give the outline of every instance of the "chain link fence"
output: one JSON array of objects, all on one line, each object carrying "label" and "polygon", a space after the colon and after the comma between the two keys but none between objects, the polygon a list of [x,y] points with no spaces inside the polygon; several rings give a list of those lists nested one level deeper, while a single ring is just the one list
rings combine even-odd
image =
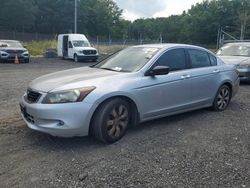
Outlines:
[{"label": "chain link fence", "polygon": [[36,33],[27,33],[23,32],[7,31],[0,31],[0,39],[11,40],[18,40],[24,42],[37,41],[48,40],[52,40],[56,39],[56,35],[52,35]]}]

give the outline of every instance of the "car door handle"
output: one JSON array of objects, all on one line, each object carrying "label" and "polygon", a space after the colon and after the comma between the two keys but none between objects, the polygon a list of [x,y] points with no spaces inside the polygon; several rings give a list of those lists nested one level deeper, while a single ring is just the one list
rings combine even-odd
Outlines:
[{"label": "car door handle", "polygon": [[217,69],[216,69],[212,71],[214,72],[212,73],[219,73],[221,71]]},{"label": "car door handle", "polygon": [[188,75],[183,75],[182,74],[181,79],[188,79],[192,76]]}]

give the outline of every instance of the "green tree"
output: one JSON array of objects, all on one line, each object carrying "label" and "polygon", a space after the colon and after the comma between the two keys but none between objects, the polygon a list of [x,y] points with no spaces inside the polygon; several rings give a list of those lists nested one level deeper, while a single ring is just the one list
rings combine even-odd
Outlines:
[{"label": "green tree", "polygon": [[36,10],[36,8],[33,0],[1,0],[0,13],[0,25],[3,27],[8,30],[21,31],[27,31],[32,28],[33,24],[34,24],[35,16],[34,14]]}]

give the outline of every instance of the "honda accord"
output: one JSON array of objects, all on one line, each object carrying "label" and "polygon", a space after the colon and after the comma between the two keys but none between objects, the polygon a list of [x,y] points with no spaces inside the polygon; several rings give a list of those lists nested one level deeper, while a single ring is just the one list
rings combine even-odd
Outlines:
[{"label": "honda accord", "polygon": [[224,111],[228,106],[231,99],[236,93],[239,87],[239,74],[235,67],[231,65],[226,65],[211,52],[203,48],[195,46],[178,44],[154,44],[150,45],[143,45],[130,47],[119,52],[91,67],[84,67],[67,70],[46,75],[33,80],[29,85],[27,91],[22,98],[20,103],[21,113],[24,120],[31,129],[56,136],[67,137],[92,135],[99,140],[105,143],[112,143],[122,138],[129,126],[134,126],[141,122],[202,108],[211,107],[216,111]]}]

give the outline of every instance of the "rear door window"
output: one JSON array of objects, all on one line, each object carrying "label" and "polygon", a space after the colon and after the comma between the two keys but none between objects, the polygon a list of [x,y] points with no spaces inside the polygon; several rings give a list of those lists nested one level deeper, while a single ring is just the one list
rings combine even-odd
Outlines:
[{"label": "rear door window", "polygon": [[207,67],[211,66],[210,60],[207,52],[201,50],[189,49],[188,52],[190,59],[192,68],[198,68]]},{"label": "rear door window", "polygon": [[217,64],[217,58],[214,56],[210,54],[209,53],[209,58],[212,66],[216,66]]}]

